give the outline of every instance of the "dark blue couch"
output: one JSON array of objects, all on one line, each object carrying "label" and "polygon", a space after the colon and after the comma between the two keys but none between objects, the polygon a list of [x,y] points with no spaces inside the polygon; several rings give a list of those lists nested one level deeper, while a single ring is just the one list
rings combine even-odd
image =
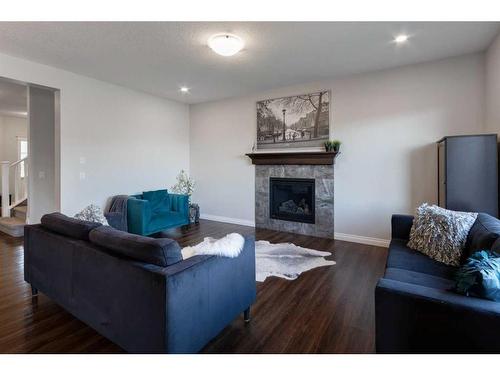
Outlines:
[{"label": "dark blue couch", "polygon": [[[401,215],[392,215],[392,237],[384,277],[379,280],[375,292],[376,336],[376,351],[380,353],[481,353],[500,352],[500,303],[456,294],[452,290],[455,284],[453,278],[457,268],[437,262],[417,251],[411,250],[406,246],[413,220],[413,216]],[[486,214],[480,213],[468,236],[465,257],[480,249],[491,249],[500,253],[500,221]]]},{"label": "dark blue couch", "polygon": [[24,261],[25,279],[32,287],[35,294],[39,290],[72,314],[127,351],[137,353],[195,353],[203,347],[243,311],[248,319],[248,310],[256,296],[255,269],[255,247],[253,237],[245,237],[244,248],[238,257],[230,258],[211,256],[197,256],[179,261],[179,245],[171,239],[156,239],[134,235],[97,224],[71,219],[58,213],[44,216],[41,225],[29,225],[25,227]]}]

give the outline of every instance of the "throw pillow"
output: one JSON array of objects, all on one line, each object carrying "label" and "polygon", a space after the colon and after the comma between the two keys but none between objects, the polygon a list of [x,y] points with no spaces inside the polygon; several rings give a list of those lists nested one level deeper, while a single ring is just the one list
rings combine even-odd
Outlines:
[{"label": "throw pillow", "polygon": [[144,200],[146,200],[150,202],[152,213],[156,213],[169,210],[170,202],[168,192],[165,188],[165,190],[150,191],[144,192],[142,196]]},{"label": "throw pillow", "polygon": [[466,295],[478,297],[500,302],[500,255],[490,251],[483,250],[473,254],[457,272],[455,277],[456,283],[456,292]]},{"label": "throw pillow", "polygon": [[468,234],[477,217],[477,213],[471,213],[448,210],[437,206],[425,203],[417,208],[413,224],[410,233],[410,239],[407,245],[410,248],[419,251],[433,259],[448,265],[458,266],[464,250]]},{"label": "throw pillow", "polygon": [[105,225],[109,225],[107,220],[104,215],[100,207],[93,204],[90,204],[90,205],[86,207],[81,211],[78,213],[74,215],[74,218],[81,220],[99,223]]}]

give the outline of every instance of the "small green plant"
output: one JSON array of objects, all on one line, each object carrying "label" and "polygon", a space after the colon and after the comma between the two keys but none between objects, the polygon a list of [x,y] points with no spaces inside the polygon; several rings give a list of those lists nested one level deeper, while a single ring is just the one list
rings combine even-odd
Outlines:
[{"label": "small green plant", "polygon": [[340,146],[342,143],[341,141],[337,140],[329,140],[324,143],[325,149],[328,152],[339,152],[340,148]]},{"label": "small green plant", "polygon": [[171,189],[174,193],[187,195],[190,197],[194,191],[195,183],[195,181],[187,175],[187,173],[183,170],[181,170],[181,171],[177,177],[177,182]]},{"label": "small green plant", "polygon": [[342,143],[340,140],[334,140],[332,141],[333,149],[335,152],[339,152],[340,148],[340,147]]}]

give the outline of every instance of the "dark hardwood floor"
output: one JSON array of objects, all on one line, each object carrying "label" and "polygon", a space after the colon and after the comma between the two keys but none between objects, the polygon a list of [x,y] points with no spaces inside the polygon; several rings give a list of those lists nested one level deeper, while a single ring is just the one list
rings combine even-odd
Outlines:
[{"label": "dark hardwood floor", "polygon": [[[255,233],[257,239],[264,239],[273,242],[292,242],[303,247],[332,252],[331,259],[338,263],[334,266],[315,269],[302,274],[297,280],[289,281],[273,277],[257,285],[257,300],[252,309],[252,321],[245,325],[241,316],[236,320],[207,345],[202,352],[207,353],[370,353],[374,351],[374,286],[383,273],[387,252],[384,248],[265,230],[258,230],[248,227],[202,220],[199,224],[168,231],[182,246],[197,244],[206,236],[219,237],[231,232],[238,232],[244,234]],[[120,348],[68,313],[42,294],[32,299],[29,285],[23,281],[23,253],[22,240],[0,234],[0,353],[123,353]]]}]

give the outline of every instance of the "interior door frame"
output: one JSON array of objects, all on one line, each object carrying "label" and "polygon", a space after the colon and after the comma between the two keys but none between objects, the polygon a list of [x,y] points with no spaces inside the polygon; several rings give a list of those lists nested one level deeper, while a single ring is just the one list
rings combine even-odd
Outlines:
[{"label": "interior door frame", "polygon": [[0,76],[0,80],[6,81],[12,83],[21,85],[27,87],[27,129],[28,151],[29,156],[27,165],[28,167],[28,173],[27,190],[28,202],[26,222],[28,224],[34,223],[30,219],[30,206],[29,202],[33,200],[32,195],[32,187],[34,177],[32,171],[32,159],[36,157],[32,151],[31,133],[32,125],[30,119],[30,87],[34,87],[47,90],[54,92],[54,148],[53,152],[54,160],[54,193],[55,209],[60,212],[61,206],[61,133],[61,91],[60,89],[25,81],[18,80],[3,76]]}]

